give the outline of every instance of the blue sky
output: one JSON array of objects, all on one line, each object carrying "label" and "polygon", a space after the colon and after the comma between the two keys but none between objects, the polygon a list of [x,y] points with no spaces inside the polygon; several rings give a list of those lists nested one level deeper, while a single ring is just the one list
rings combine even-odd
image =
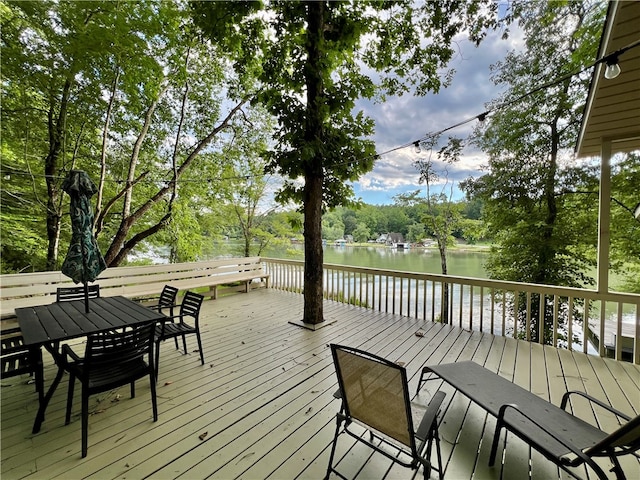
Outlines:
[{"label": "blue sky", "polygon": [[[424,97],[404,96],[397,98],[388,98],[383,104],[360,100],[357,106],[376,122],[374,138],[378,154],[424,137],[427,133],[436,132],[478,115],[486,109],[485,104],[498,96],[502,90],[490,81],[490,66],[504,57],[508,51],[518,46],[521,40],[513,29],[509,40],[501,40],[501,32],[491,33],[478,48],[461,36],[457,41],[458,52],[449,64],[456,72],[451,85],[437,94],[430,94]],[[413,165],[414,161],[428,153],[423,149],[420,154],[415,153],[413,146],[383,156],[377,160],[373,170],[352,184],[357,197],[369,204],[392,204],[394,195],[419,189],[425,192],[425,186],[420,184],[418,173]],[[458,182],[470,176],[477,177],[482,174],[481,166],[487,162],[483,153],[467,146],[459,163],[448,167],[448,183],[437,185],[433,193],[439,192],[444,188],[447,193],[453,188],[455,199],[463,196],[457,188]],[[474,121],[443,134],[443,142],[449,135],[466,137],[476,125]],[[440,177],[444,178],[444,165],[440,165]]]}]

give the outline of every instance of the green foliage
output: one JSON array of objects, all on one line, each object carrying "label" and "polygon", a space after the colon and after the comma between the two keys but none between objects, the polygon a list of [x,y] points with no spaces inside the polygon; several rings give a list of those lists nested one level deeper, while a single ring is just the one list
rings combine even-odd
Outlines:
[{"label": "green foliage", "polygon": [[[503,104],[478,131],[478,143],[489,156],[488,174],[463,184],[470,198],[484,201],[483,216],[489,235],[496,240],[486,267],[492,277],[512,281],[581,287],[591,284],[592,280],[585,274],[593,263],[593,248],[597,222],[592,208],[585,208],[575,196],[564,194],[570,189],[580,190],[591,174],[579,165],[571,165],[570,153],[576,138],[589,78],[585,75],[570,77],[552,87],[527,95],[533,85],[540,85],[579,70],[594,58],[601,27],[603,5],[584,2],[517,3],[515,12],[525,33],[526,48],[520,52],[512,52],[495,67],[494,83],[507,87],[506,93],[494,104]],[[530,334],[535,341],[538,336],[537,323],[533,322]],[[550,312],[545,317],[545,336],[549,335]],[[519,318],[527,304],[520,302]],[[538,308],[535,301],[531,303],[532,313]]]},{"label": "green foliage", "polygon": [[[2,185],[2,224],[16,223],[10,203],[29,205],[30,222],[22,222],[26,237],[39,238],[43,251],[31,252],[29,242],[4,242],[2,269],[54,268],[59,249],[64,254],[70,233],[67,221],[67,200],[58,187],[70,168],[85,169],[101,189],[95,198],[96,231],[101,248],[111,265],[125,262],[129,253],[136,254],[168,244],[175,258],[195,259],[205,248],[191,222],[218,205],[232,185],[224,180],[228,157],[240,158],[266,146],[254,139],[271,128],[264,113],[245,107],[243,116],[237,115],[244,99],[227,115],[229,100],[247,97],[255,79],[249,67],[234,75],[227,58],[244,46],[233,37],[232,18],[220,19],[218,29],[227,32],[227,41],[219,46],[195,36],[189,3],[144,1],[132,2],[6,2],[2,4],[2,120],[1,124],[2,176],[9,178]],[[29,258],[31,266],[22,264],[11,259]],[[211,236],[222,235],[208,224]]]},{"label": "green foliage", "polygon": [[637,152],[625,155],[612,164],[612,197],[610,229],[611,237],[610,259],[613,270],[625,275],[624,291],[640,293],[640,219],[634,218],[633,211],[640,202],[638,195],[638,185],[640,185],[640,156]]},{"label": "green foliage", "polygon": [[358,224],[354,230],[353,230],[352,234],[355,242],[364,243],[368,241],[371,237],[371,233],[369,229],[366,224],[363,222]]},{"label": "green foliage", "polygon": [[332,242],[337,239],[343,238],[345,234],[345,227],[342,220],[342,216],[337,210],[333,210],[323,215],[322,232],[322,238]]}]

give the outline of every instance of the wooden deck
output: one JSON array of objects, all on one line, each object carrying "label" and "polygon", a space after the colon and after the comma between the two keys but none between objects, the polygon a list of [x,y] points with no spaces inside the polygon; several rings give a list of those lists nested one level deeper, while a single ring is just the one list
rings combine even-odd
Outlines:
[{"label": "wooden deck", "polygon": [[[471,359],[557,404],[567,389],[583,390],[634,416],[640,412],[640,366],[461,329],[331,302],[325,304],[325,316],[338,322],[314,332],[287,323],[302,318],[302,295],[263,289],[204,302],[202,324],[206,366],[200,366],[198,354],[180,355],[170,341],[163,345],[158,385],[159,421],[153,424],[147,383],[139,381],[135,400],[129,398],[128,388],[92,397],[88,457],[80,457],[79,390],[76,394],[72,423],[65,427],[66,377],[52,399],[41,433],[32,436],[31,427],[38,404],[32,385],[25,385],[27,378],[3,380],[1,431],[1,479],[120,478],[321,479],[325,474],[339,402],[332,398],[337,385],[328,343],[340,343],[355,346],[406,364],[412,392],[416,387],[422,365]],[[441,433],[447,479],[478,479],[569,478],[510,434],[502,464],[489,469],[487,462],[495,421],[480,408],[438,381],[430,381],[412,401],[417,416],[439,387],[447,393]],[[339,469],[349,478],[413,478],[416,472],[397,466],[343,435],[338,445]],[[572,404],[578,415],[607,429],[616,428],[615,419],[580,403]],[[623,464],[629,478],[640,478],[640,466],[636,459],[626,459]],[[46,385],[54,377],[54,367],[49,364],[45,370]],[[584,469],[575,472],[584,479],[588,476]]]}]

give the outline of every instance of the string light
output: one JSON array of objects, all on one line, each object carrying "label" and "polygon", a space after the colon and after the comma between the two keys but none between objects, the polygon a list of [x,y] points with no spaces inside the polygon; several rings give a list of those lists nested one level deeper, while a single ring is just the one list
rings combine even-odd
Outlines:
[{"label": "string light", "polygon": [[604,77],[609,80],[617,78],[621,74],[621,69],[618,63],[618,55],[612,55],[607,58],[606,63],[606,67]]},{"label": "string light", "polygon": [[570,78],[583,73],[599,64],[606,64],[605,78],[612,79],[616,77],[620,74],[621,70],[618,64],[619,57],[626,52],[636,47],[640,46],[640,40],[636,40],[630,44],[597,60],[593,63],[575,72],[564,75],[556,79],[543,84],[509,101],[497,105],[493,108],[482,113],[474,116],[434,133],[429,133],[419,139],[393,148],[381,153],[376,154],[378,158],[401,149],[416,145],[428,138],[440,136],[441,134],[470,122],[477,120],[483,123],[487,116],[493,112],[515,104],[528,97],[538,92],[559,84]]},{"label": "string light", "polygon": [[420,142],[419,141],[415,141],[417,142],[414,142],[414,151],[416,154],[420,154],[421,152]]}]

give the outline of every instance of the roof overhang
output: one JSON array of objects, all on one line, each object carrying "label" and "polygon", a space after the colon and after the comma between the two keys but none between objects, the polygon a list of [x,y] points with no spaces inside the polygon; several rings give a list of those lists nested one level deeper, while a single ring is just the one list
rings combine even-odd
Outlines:
[{"label": "roof overhang", "polygon": [[604,74],[607,65],[603,62],[599,63],[595,67],[585,108],[576,149],[577,157],[600,156],[602,144],[606,142],[611,144],[611,153],[626,152],[640,149],[640,1],[615,1],[610,2],[604,29],[597,58],[601,59],[626,47],[637,45],[621,54],[617,59],[622,73],[614,79],[605,79]]}]

